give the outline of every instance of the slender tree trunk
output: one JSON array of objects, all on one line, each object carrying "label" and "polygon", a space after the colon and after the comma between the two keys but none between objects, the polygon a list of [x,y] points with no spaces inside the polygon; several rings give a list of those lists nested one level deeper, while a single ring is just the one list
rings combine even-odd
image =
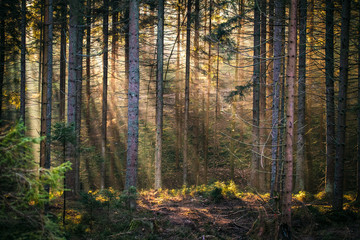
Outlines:
[{"label": "slender tree trunk", "polygon": [[[207,183],[208,177],[208,166],[209,138],[209,123],[210,115],[209,117],[210,111],[210,94],[212,75],[212,59],[211,57],[212,43],[211,39],[209,39],[208,44],[208,65],[207,82],[207,86],[206,107],[205,125],[204,144],[204,150],[205,172],[204,176],[205,180],[205,183]],[[212,32],[212,22],[213,0],[210,0],[209,5],[209,36],[211,36]]]},{"label": "slender tree trunk", "polygon": [[164,0],[158,0],[158,15],[157,38],[157,74],[156,89],[157,87],[156,96],[156,137],[155,160],[155,189],[158,189],[162,187],[161,173],[162,151],[162,145],[163,123],[163,66],[164,32]]},{"label": "slender tree trunk", "polygon": [[181,141],[181,137],[182,133],[181,128],[181,100],[180,102],[181,87],[180,80],[181,82],[180,73],[180,60],[181,62],[180,54],[181,48],[180,50],[181,44],[181,0],[178,0],[177,13],[177,34],[178,38],[177,45],[176,69],[176,93],[175,97],[176,111],[176,154],[175,158],[176,164],[176,169],[180,169],[180,159]]},{"label": "slender tree trunk", "polygon": [[293,147],[294,115],[294,98],[296,67],[296,60],[297,24],[297,0],[291,0],[290,11],[289,35],[288,40],[288,60],[286,72],[287,88],[287,95],[286,128],[286,137],[285,160],[284,171],[285,175],[285,179],[283,192],[282,205],[282,223],[288,225],[286,226],[291,227],[291,206],[292,196],[293,174]]},{"label": "slender tree trunk", "polygon": [[139,116],[139,82],[140,78],[139,73],[139,0],[130,0],[129,23],[129,78],[128,101],[128,129],[127,152],[127,158],[126,181],[125,188],[128,189],[132,186],[136,187],[137,175],[138,146],[138,138],[139,124],[138,120]]},{"label": "slender tree trunk", "polygon": [[299,68],[298,91],[298,117],[297,140],[297,148],[296,171],[295,190],[296,192],[305,190],[305,131],[306,125],[305,121],[306,99],[306,40],[307,36],[306,32],[307,12],[307,0],[300,0],[299,5],[299,30],[300,34],[299,51]]},{"label": "slender tree trunk", "polygon": [[270,194],[271,198],[274,197],[277,169],[277,161],[279,158],[278,150],[279,116],[280,94],[280,76],[282,65],[282,29],[283,31],[282,22],[283,24],[282,18],[284,17],[283,6],[283,1],[275,1],[275,10],[274,33],[274,49],[273,72],[273,93],[272,116],[272,127],[271,132],[272,142],[271,155],[272,159],[271,172],[271,181]]},{"label": "slender tree trunk", "polygon": [[25,101],[26,95],[25,91],[26,87],[26,0],[22,0],[21,15],[22,15],[21,19],[21,77],[20,98],[20,114],[21,118],[25,125],[25,108],[26,99]]},{"label": "slender tree trunk", "polygon": [[267,40],[266,36],[267,28],[267,24],[266,26],[267,20],[266,16],[267,12],[266,10],[267,4],[267,0],[261,0],[260,4],[261,12],[260,22],[261,26],[260,39],[261,37],[260,46],[260,81],[259,104],[259,135],[260,143],[259,141],[260,151],[260,160],[258,178],[259,176],[259,190],[264,191],[266,190],[266,167],[265,169],[266,163],[265,151],[266,139],[266,87],[267,89],[266,82],[267,67],[266,65],[267,61],[266,56],[266,44]]},{"label": "slender tree trunk", "polygon": [[[357,198],[356,200],[359,204],[360,202],[360,19],[359,17],[358,28],[358,73],[358,106],[357,111],[358,123],[357,142],[358,145],[357,150]],[[358,11],[360,15],[360,3],[358,6]]]},{"label": "slender tree trunk", "polygon": [[48,22],[46,22],[46,23],[48,27],[48,41],[46,45],[48,55],[47,64],[48,64],[47,71],[47,96],[46,117],[46,156],[44,168],[50,169],[51,161],[51,131],[52,109],[52,92],[53,58],[53,0],[48,0]]},{"label": "slender tree trunk", "polygon": [[188,132],[189,104],[189,93],[190,71],[190,48],[191,26],[191,8],[192,0],[188,0],[187,5],[187,22],[186,43],[186,63],[185,84],[185,99],[184,120],[184,125],[183,146],[183,184],[186,185],[187,183],[187,176],[188,154]]},{"label": "slender tree trunk", "polygon": [[339,90],[338,97],[338,110],[336,140],[337,145],[336,150],[335,174],[334,183],[334,190],[333,209],[338,211],[342,210],[343,206],[343,194],[344,172],[345,153],[346,135],[346,123],[347,101],[347,93],[348,73],[349,65],[348,61],[349,51],[349,36],[350,14],[350,10],[351,0],[342,0],[342,5],[341,38],[340,61]]},{"label": "slender tree trunk", "polygon": [[60,121],[65,121],[65,99],[66,69],[66,45],[67,23],[67,1],[62,1],[61,6],[61,23],[60,52],[60,90],[59,94],[60,96],[60,100],[59,117]]},{"label": "slender tree trunk", "polygon": [[[47,79],[48,81],[48,68],[49,64],[48,61],[48,53],[49,47],[48,49],[49,37],[49,28],[48,24],[49,20],[49,10],[48,6],[49,4],[49,0],[45,0],[44,5],[44,19],[43,46],[44,48],[42,58],[43,56],[42,78],[41,102],[41,119],[40,136],[45,137],[46,135],[47,103],[47,95],[48,91],[47,90],[48,84]],[[45,167],[46,157],[46,141],[44,138],[40,143],[40,167]]]},{"label": "slender tree trunk", "polygon": [[251,174],[250,181],[252,187],[258,187],[259,183],[258,180],[259,172],[258,174],[259,166],[259,92],[260,58],[260,13],[258,0],[255,0],[254,11],[254,56],[253,60],[254,64],[253,75],[253,115],[252,138],[252,151]]},{"label": "slender tree trunk", "polygon": [[326,0],[326,34],[325,57],[325,63],[326,85],[326,124],[327,128],[326,133],[326,173],[325,192],[330,195],[332,195],[334,186],[335,160],[336,145],[335,144],[335,115],[334,92],[334,0]]},{"label": "slender tree trunk", "polygon": [[[200,69],[199,56],[199,50],[200,46],[199,41],[200,37],[199,33],[200,27],[200,0],[195,0],[194,7],[195,7],[194,12],[195,16],[194,29],[194,66],[195,68],[193,81],[194,85],[193,89],[194,89],[193,93],[194,105],[194,117],[199,119],[199,105],[195,104],[200,102],[199,81],[199,73]],[[200,165],[200,158],[199,154],[200,150],[199,146],[200,144],[200,140],[199,136],[200,128],[199,122],[197,119],[194,124],[195,128],[194,130],[195,140],[194,144],[195,150],[195,170],[194,168],[195,176],[195,186],[199,185]]]},{"label": "slender tree trunk", "polygon": [[[78,97],[78,92],[82,89],[78,89],[79,81],[81,84],[81,79],[78,79],[79,75],[79,45],[79,30],[81,22],[81,16],[80,12],[82,5],[80,0],[73,0],[69,1],[70,7],[69,32],[69,45],[68,78],[68,96],[67,119],[68,126],[73,128],[72,134],[78,139],[76,135],[77,116],[76,112],[78,111],[77,105]],[[72,197],[77,195],[79,189],[78,174],[79,174],[78,163],[76,156],[76,147],[77,143],[71,142],[67,142],[67,160],[72,163],[72,170],[68,171],[66,175],[66,187],[72,191],[66,191],[66,196]]]},{"label": "slender tree trunk", "polygon": [[102,105],[102,132],[101,151],[102,155],[101,172],[101,177],[100,188],[103,189],[105,188],[106,174],[107,150],[106,152],[107,136],[107,100],[108,78],[108,29],[109,7],[109,0],[104,0],[103,7],[103,44],[103,82]]},{"label": "slender tree trunk", "polygon": [[[5,64],[5,46],[6,42],[5,33],[5,16],[1,16],[0,23],[0,126],[1,126],[3,119],[3,113],[2,109],[3,103],[3,86],[4,82]],[[3,5],[1,1],[1,3],[1,8]]]}]

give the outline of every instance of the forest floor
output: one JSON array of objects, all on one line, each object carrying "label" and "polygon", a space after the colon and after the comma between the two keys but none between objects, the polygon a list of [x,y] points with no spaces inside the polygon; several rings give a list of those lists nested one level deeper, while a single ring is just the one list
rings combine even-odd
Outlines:
[{"label": "forest floor", "polygon": [[[286,229],[279,227],[279,215],[270,204],[268,195],[262,195],[250,193],[242,193],[240,197],[224,197],[221,192],[212,191],[209,195],[189,193],[181,194],[177,193],[173,194],[168,190],[156,191],[152,190],[140,193],[137,198],[137,207],[135,211],[126,210],[125,206],[107,205],[101,207],[93,205],[90,207],[78,206],[77,210],[68,210],[67,222],[67,239],[208,239],[275,239],[279,235],[287,235]],[[335,214],[325,202],[314,199],[310,202],[305,201],[310,197],[304,194],[295,196],[293,203],[293,214],[292,239],[360,239],[360,218],[359,209],[347,202],[345,212]]]}]

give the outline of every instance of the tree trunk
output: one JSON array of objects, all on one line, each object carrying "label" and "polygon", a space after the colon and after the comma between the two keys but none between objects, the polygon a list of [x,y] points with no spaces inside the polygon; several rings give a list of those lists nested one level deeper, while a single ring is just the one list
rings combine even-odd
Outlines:
[{"label": "tree trunk", "polygon": [[326,124],[327,128],[326,133],[326,171],[325,192],[331,196],[333,192],[334,186],[335,160],[336,145],[335,144],[335,115],[334,92],[334,0],[326,0],[326,34],[325,57],[325,64],[326,86]]},{"label": "tree trunk", "polygon": [[183,146],[183,185],[187,185],[187,174],[188,154],[188,150],[187,152],[188,144],[188,129],[189,107],[189,93],[190,71],[190,48],[191,26],[191,8],[192,0],[188,0],[187,7],[187,22],[186,43],[186,63],[185,84],[185,99],[184,120],[184,125]]},{"label": "tree trunk", "polygon": [[48,10],[48,22],[45,23],[48,27],[48,41],[46,45],[48,55],[47,64],[48,64],[47,71],[47,95],[46,118],[46,157],[44,167],[48,169],[50,169],[51,163],[51,131],[52,109],[52,92],[53,58],[53,0],[48,0],[48,6],[47,4]]},{"label": "tree trunk", "polygon": [[286,72],[287,88],[287,95],[286,128],[286,139],[285,160],[284,171],[285,175],[285,179],[283,192],[282,205],[282,223],[288,225],[286,226],[291,227],[291,210],[293,175],[293,152],[294,110],[294,98],[296,67],[296,57],[297,27],[297,0],[291,0],[290,11],[289,35],[288,40],[288,60]]},{"label": "tree trunk", "polygon": [[299,46],[299,68],[298,91],[298,117],[297,140],[297,152],[296,167],[296,171],[295,192],[301,191],[305,190],[305,131],[306,125],[305,121],[306,99],[306,41],[307,33],[306,35],[307,7],[307,0],[300,0],[299,5],[299,31],[300,35]]},{"label": "tree trunk", "polygon": [[102,132],[101,151],[102,155],[101,172],[101,177],[100,188],[103,189],[105,188],[106,174],[106,166],[107,158],[106,154],[107,154],[106,148],[107,140],[107,100],[108,78],[108,29],[109,7],[109,0],[104,0],[103,11],[103,68],[103,82],[102,105]]},{"label": "tree trunk", "polygon": [[67,23],[67,1],[62,1],[61,6],[61,28],[60,53],[60,93],[59,91],[60,98],[59,119],[61,121],[65,121],[65,99],[66,69],[66,45]]},{"label": "tree trunk", "polygon": [[346,136],[346,123],[347,101],[347,93],[348,73],[349,65],[348,61],[349,51],[349,36],[350,14],[350,10],[351,0],[343,0],[342,5],[341,38],[340,61],[339,90],[338,97],[338,116],[336,137],[336,141],[337,145],[336,150],[335,176],[334,181],[334,190],[333,209],[338,211],[342,210],[343,206],[343,195],[344,173],[345,152]]},{"label": "tree trunk", "polygon": [[272,159],[271,172],[271,181],[270,194],[271,198],[274,197],[277,169],[277,161],[279,158],[278,150],[279,116],[280,92],[280,75],[282,67],[282,28],[283,30],[282,23],[283,23],[282,18],[284,17],[283,6],[283,1],[275,1],[275,10],[274,33],[274,49],[273,72],[273,93],[272,116],[272,127],[271,132],[272,142],[271,155]]},{"label": "tree trunk", "polygon": [[68,96],[67,119],[68,126],[73,128],[72,134],[76,138],[76,142],[67,142],[67,160],[72,163],[72,170],[68,171],[66,175],[66,188],[71,190],[66,192],[66,196],[75,197],[78,192],[79,188],[78,183],[79,168],[78,162],[76,156],[76,148],[78,136],[76,136],[77,120],[77,113],[78,109],[77,107],[78,95],[78,91],[82,89],[78,89],[79,81],[81,84],[81,79],[78,79],[79,75],[79,56],[78,56],[80,48],[79,45],[79,30],[81,22],[81,15],[80,11],[82,6],[82,0],[73,0],[69,1],[70,5],[69,34],[69,50],[68,73]]},{"label": "tree trunk", "polygon": [[156,89],[157,87],[156,94],[156,136],[155,159],[155,189],[160,189],[162,186],[161,173],[162,151],[162,146],[163,124],[163,61],[164,39],[164,0],[158,0],[158,14],[157,37],[157,74]]},{"label": "tree trunk", "polygon": [[261,37],[260,44],[260,81],[259,104],[259,137],[260,143],[259,141],[260,153],[260,160],[258,176],[259,180],[259,190],[264,191],[266,190],[266,167],[265,169],[266,163],[265,148],[266,142],[266,87],[267,89],[266,82],[267,67],[266,50],[266,46],[267,38],[266,40],[267,25],[266,27],[267,20],[266,16],[267,12],[266,10],[267,4],[267,0],[261,0],[260,4],[261,12],[260,22],[261,26],[260,39]]},{"label": "tree trunk", "polygon": [[[358,100],[357,98],[358,103],[357,114],[358,120],[357,125],[358,123],[357,140],[357,196],[356,200],[359,204],[360,202],[360,34],[359,35],[358,40]],[[359,32],[360,33],[360,19],[359,18],[358,27],[358,34]],[[359,3],[358,8],[359,6],[358,11],[360,15],[360,4]]]},{"label": "tree trunk", "polygon": [[25,103],[26,103],[25,99],[26,95],[25,91],[26,87],[26,0],[22,0],[21,15],[21,44],[21,77],[20,98],[20,114],[21,118],[25,125],[25,117],[26,119],[25,112],[25,107],[26,109]]},{"label": "tree trunk", "polygon": [[[47,92],[48,82],[47,84],[48,76],[48,65],[49,67],[48,58],[48,53],[49,47],[48,49],[49,37],[49,27],[47,23],[49,22],[49,10],[48,6],[49,4],[49,0],[45,0],[44,5],[44,17],[43,48],[44,46],[43,51],[42,59],[43,57],[42,77],[41,102],[41,121],[40,134],[41,138],[46,136],[46,132],[47,106],[47,96],[48,90]],[[40,167],[45,167],[46,157],[46,141],[44,138],[40,143]]]},{"label": "tree trunk", "polygon": [[259,174],[258,169],[259,171],[259,90],[260,58],[260,13],[258,0],[255,0],[254,13],[254,50],[253,67],[254,65],[253,74],[253,115],[252,138],[252,152],[251,173],[250,182],[253,187],[257,188],[259,185],[258,179]]},{"label": "tree trunk", "polygon": [[[3,86],[4,82],[5,64],[5,46],[6,42],[5,33],[5,17],[3,13],[2,16],[0,16],[0,126],[2,125],[3,117],[3,113],[2,109],[3,103]],[[1,3],[0,7],[3,7],[3,3],[1,1],[0,5]]]},{"label": "tree trunk", "polygon": [[140,78],[139,73],[139,0],[130,0],[129,23],[129,77],[128,100],[128,129],[127,152],[127,158],[126,179],[125,188],[128,189],[132,186],[136,187],[137,175],[138,146],[138,138],[139,124],[138,120],[139,116],[139,82]]},{"label": "tree trunk", "polygon": [[182,116],[181,109],[181,102],[180,98],[181,94],[181,87],[180,80],[181,82],[180,73],[180,63],[181,59],[180,54],[181,48],[180,50],[181,44],[181,0],[178,0],[177,13],[177,34],[178,38],[177,45],[176,69],[176,93],[175,97],[176,113],[176,152],[175,161],[176,169],[180,169],[180,159],[181,141],[181,137],[182,133],[181,128],[181,114]]},{"label": "tree trunk", "polygon": [[[211,39],[209,39],[208,44],[209,44],[208,49],[208,65],[207,82],[207,86],[206,107],[205,125],[204,142],[204,160],[205,164],[204,175],[205,181],[203,182],[207,183],[208,177],[208,165],[209,139],[209,123],[210,115],[209,117],[210,111],[210,94],[212,75],[211,76],[212,68],[211,56],[212,44]],[[213,0],[210,0],[209,7],[209,36],[211,36],[212,32],[212,22]]]}]

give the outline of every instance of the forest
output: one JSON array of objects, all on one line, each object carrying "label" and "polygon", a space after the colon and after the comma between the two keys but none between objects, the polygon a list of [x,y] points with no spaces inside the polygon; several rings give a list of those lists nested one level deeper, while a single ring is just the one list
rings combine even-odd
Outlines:
[{"label": "forest", "polygon": [[360,0],[57,0],[0,0],[0,239],[293,239],[360,239]]}]

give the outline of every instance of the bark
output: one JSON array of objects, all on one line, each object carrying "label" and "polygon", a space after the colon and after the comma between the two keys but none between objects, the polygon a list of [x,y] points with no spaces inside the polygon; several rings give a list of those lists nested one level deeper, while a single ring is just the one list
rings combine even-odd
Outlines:
[{"label": "bark", "polygon": [[[1,126],[3,119],[3,113],[2,109],[3,103],[3,90],[5,67],[5,45],[6,41],[5,34],[5,23],[4,16],[1,16],[0,23],[0,126]],[[2,5],[2,4],[0,5],[1,7]]]},{"label": "bark", "polygon": [[[212,46],[211,43],[211,39],[209,39],[208,44],[209,44],[208,49],[208,63],[207,84],[206,105],[205,127],[204,140],[204,158],[205,166],[204,173],[205,183],[207,183],[208,177],[208,156],[209,146],[208,148],[209,142],[209,123],[210,103],[210,99],[211,79],[212,81],[211,74],[212,70],[211,55]],[[209,36],[211,36],[212,32],[212,18],[213,4],[213,0],[210,0],[209,7]]]},{"label": "bark", "polygon": [[[195,69],[193,83],[194,83],[193,99],[194,103],[200,102],[199,81],[199,73],[200,69],[199,56],[199,47],[200,49],[199,41],[200,37],[199,33],[200,27],[200,0],[195,0],[195,6],[194,12],[195,16],[194,29],[194,65]],[[194,125],[195,129],[194,130],[195,140],[194,144],[195,150],[195,170],[194,168],[195,176],[195,183],[196,187],[199,183],[200,167],[200,159],[199,155],[200,149],[199,147],[200,143],[199,139],[200,131],[199,121],[195,121]],[[198,105],[194,105],[194,117],[197,118],[199,117],[199,109]]]},{"label": "bark", "polygon": [[46,45],[48,55],[47,64],[48,64],[47,71],[47,95],[46,118],[46,157],[44,167],[48,169],[50,169],[51,163],[51,131],[52,109],[52,92],[53,58],[53,0],[49,0],[47,5],[48,9],[48,22],[45,23],[48,27],[48,41]]},{"label": "bark", "polygon": [[183,146],[183,185],[187,185],[187,175],[188,155],[188,150],[187,152],[188,144],[188,132],[189,104],[189,93],[190,71],[190,48],[191,26],[191,8],[192,0],[188,0],[187,7],[187,22],[186,43],[186,62],[185,83],[185,99],[184,120],[184,125]]},{"label": "bark", "polygon": [[282,206],[282,223],[288,225],[286,226],[291,227],[291,206],[292,196],[293,174],[293,152],[294,110],[294,96],[296,68],[296,53],[297,31],[297,0],[291,0],[290,11],[289,35],[288,38],[288,61],[286,70],[287,90],[286,133],[285,163],[284,167],[285,179],[283,191]]},{"label": "bark", "polygon": [[101,177],[100,188],[103,189],[105,188],[106,174],[107,150],[106,152],[107,136],[107,100],[108,78],[108,29],[109,7],[109,0],[104,0],[103,11],[103,48],[103,82],[102,105],[102,132],[101,151],[102,155],[101,172]]},{"label": "bark", "polygon": [[[43,52],[42,56],[43,62],[42,70],[41,105],[41,117],[40,136],[45,138],[46,134],[47,104],[47,93],[48,93],[47,89],[48,85],[47,81],[48,79],[48,65],[49,67],[48,58],[48,53],[49,47],[48,49],[49,38],[48,40],[49,34],[49,27],[47,23],[49,22],[49,10],[48,6],[49,4],[49,0],[45,0],[44,5],[44,21],[43,44]],[[46,157],[46,141],[44,138],[40,143],[40,167],[45,167]]]},{"label": "bark", "polygon": [[20,98],[20,114],[21,118],[25,125],[25,118],[26,118],[25,114],[25,110],[26,106],[25,107],[26,100],[25,102],[26,95],[25,91],[26,87],[26,0],[22,0],[21,9],[21,60],[21,77]]},{"label": "bark", "polygon": [[139,82],[140,78],[139,73],[139,0],[130,0],[129,23],[129,78],[128,101],[128,129],[127,152],[127,158],[126,179],[125,188],[128,189],[132,186],[136,187],[137,175],[138,146],[138,138],[139,124],[138,120],[139,116]]},{"label": "bark", "polygon": [[297,148],[296,167],[296,171],[295,190],[296,192],[305,190],[305,133],[306,124],[305,120],[306,98],[306,41],[307,33],[306,35],[307,7],[307,0],[300,0],[299,5],[299,33],[300,37],[299,44],[299,68],[298,91],[298,117],[297,140]]},{"label": "bark", "polygon": [[181,111],[180,90],[181,86],[180,81],[181,81],[180,74],[180,64],[181,60],[180,55],[181,48],[180,50],[181,44],[181,0],[178,0],[177,13],[177,34],[178,38],[177,45],[176,68],[176,93],[175,97],[176,111],[176,154],[175,158],[176,165],[176,169],[180,169],[180,160],[181,138],[182,132],[181,127],[181,115],[182,115]]},{"label": "bark", "polygon": [[335,163],[335,154],[336,150],[335,139],[335,115],[334,92],[334,0],[326,0],[326,34],[325,57],[325,64],[326,86],[326,152],[326,171],[325,192],[331,196],[333,192],[334,183]]},{"label": "bark", "polygon": [[156,94],[156,137],[155,158],[155,189],[160,189],[162,186],[161,174],[162,150],[163,121],[163,62],[164,40],[164,0],[158,0],[158,15],[157,38],[157,74],[156,89],[157,87]]},{"label": "bark", "polygon": [[[360,19],[359,17],[358,28],[358,35],[359,33],[358,42],[358,96],[357,103],[358,101],[357,115],[358,119],[357,126],[358,124],[357,139],[357,196],[356,200],[359,204],[360,200],[360,33]],[[360,15],[360,4],[359,3],[358,8],[359,6],[358,11]]]},{"label": "bark", "polygon": [[338,101],[338,110],[336,140],[337,145],[336,148],[336,155],[334,185],[334,190],[333,209],[338,211],[342,210],[343,206],[343,198],[344,170],[345,155],[346,133],[346,122],[347,100],[347,93],[348,73],[349,65],[348,61],[349,51],[349,36],[350,14],[350,0],[342,0],[342,7],[341,34],[340,64],[339,86]]},{"label": "bark", "polygon": [[67,23],[67,1],[62,1],[61,6],[61,23],[60,50],[60,90],[59,94],[60,98],[60,102],[59,115],[60,121],[65,121],[65,98],[66,70],[66,51],[67,47],[66,45]]},{"label": "bark", "polygon": [[81,77],[79,80],[79,74],[81,66],[79,60],[79,55],[81,52],[81,48],[79,45],[80,31],[81,19],[81,15],[80,11],[82,6],[82,0],[74,0],[69,2],[70,7],[69,32],[69,50],[68,73],[68,96],[67,119],[68,126],[74,128],[72,133],[76,138],[76,142],[68,142],[67,147],[66,156],[67,154],[67,160],[72,163],[72,170],[68,171],[66,175],[66,188],[70,189],[70,191],[66,192],[66,196],[73,197],[78,193],[79,189],[79,168],[78,159],[76,155],[76,149],[78,137],[77,135],[79,111],[78,107],[79,95],[81,92],[81,87],[79,90],[79,86],[81,83]]},{"label": "bark", "polygon": [[254,13],[254,43],[253,74],[253,115],[252,138],[252,155],[250,185],[257,188],[259,185],[258,179],[259,173],[258,174],[259,166],[259,92],[260,58],[260,13],[258,0],[255,0]]},{"label": "bark", "polygon": [[265,168],[266,164],[265,150],[266,140],[266,89],[267,88],[266,83],[267,66],[266,65],[267,60],[266,57],[266,44],[267,40],[266,35],[267,20],[266,16],[267,12],[266,10],[267,4],[267,0],[261,0],[260,5],[261,16],[260,19],[261,30],[260,35],[260,75],[259,110],[259,137],[260,143],[259,141],[260,153],[260,160],[258,176],[259,180],[259,190],[264,191],[266,190],[266,172]]},{"label": "bark", "polygon": [[271,167],[271,179],[270,194],[271,198],[274,197],[275,186],[276,182],[277,166],[277,161],[279,158],[278,154],[279,122],[279,116],[280,94],[280,75],[282,67],[282,32],[283,28],[282,26],[284,14],[283,9],[283,1],[275,1],[275,10],[274,33],[274,49],[273,72],[273,93],[272,116],[272,124],[271,135],[272,141],[271,156],[272,160]]}]

